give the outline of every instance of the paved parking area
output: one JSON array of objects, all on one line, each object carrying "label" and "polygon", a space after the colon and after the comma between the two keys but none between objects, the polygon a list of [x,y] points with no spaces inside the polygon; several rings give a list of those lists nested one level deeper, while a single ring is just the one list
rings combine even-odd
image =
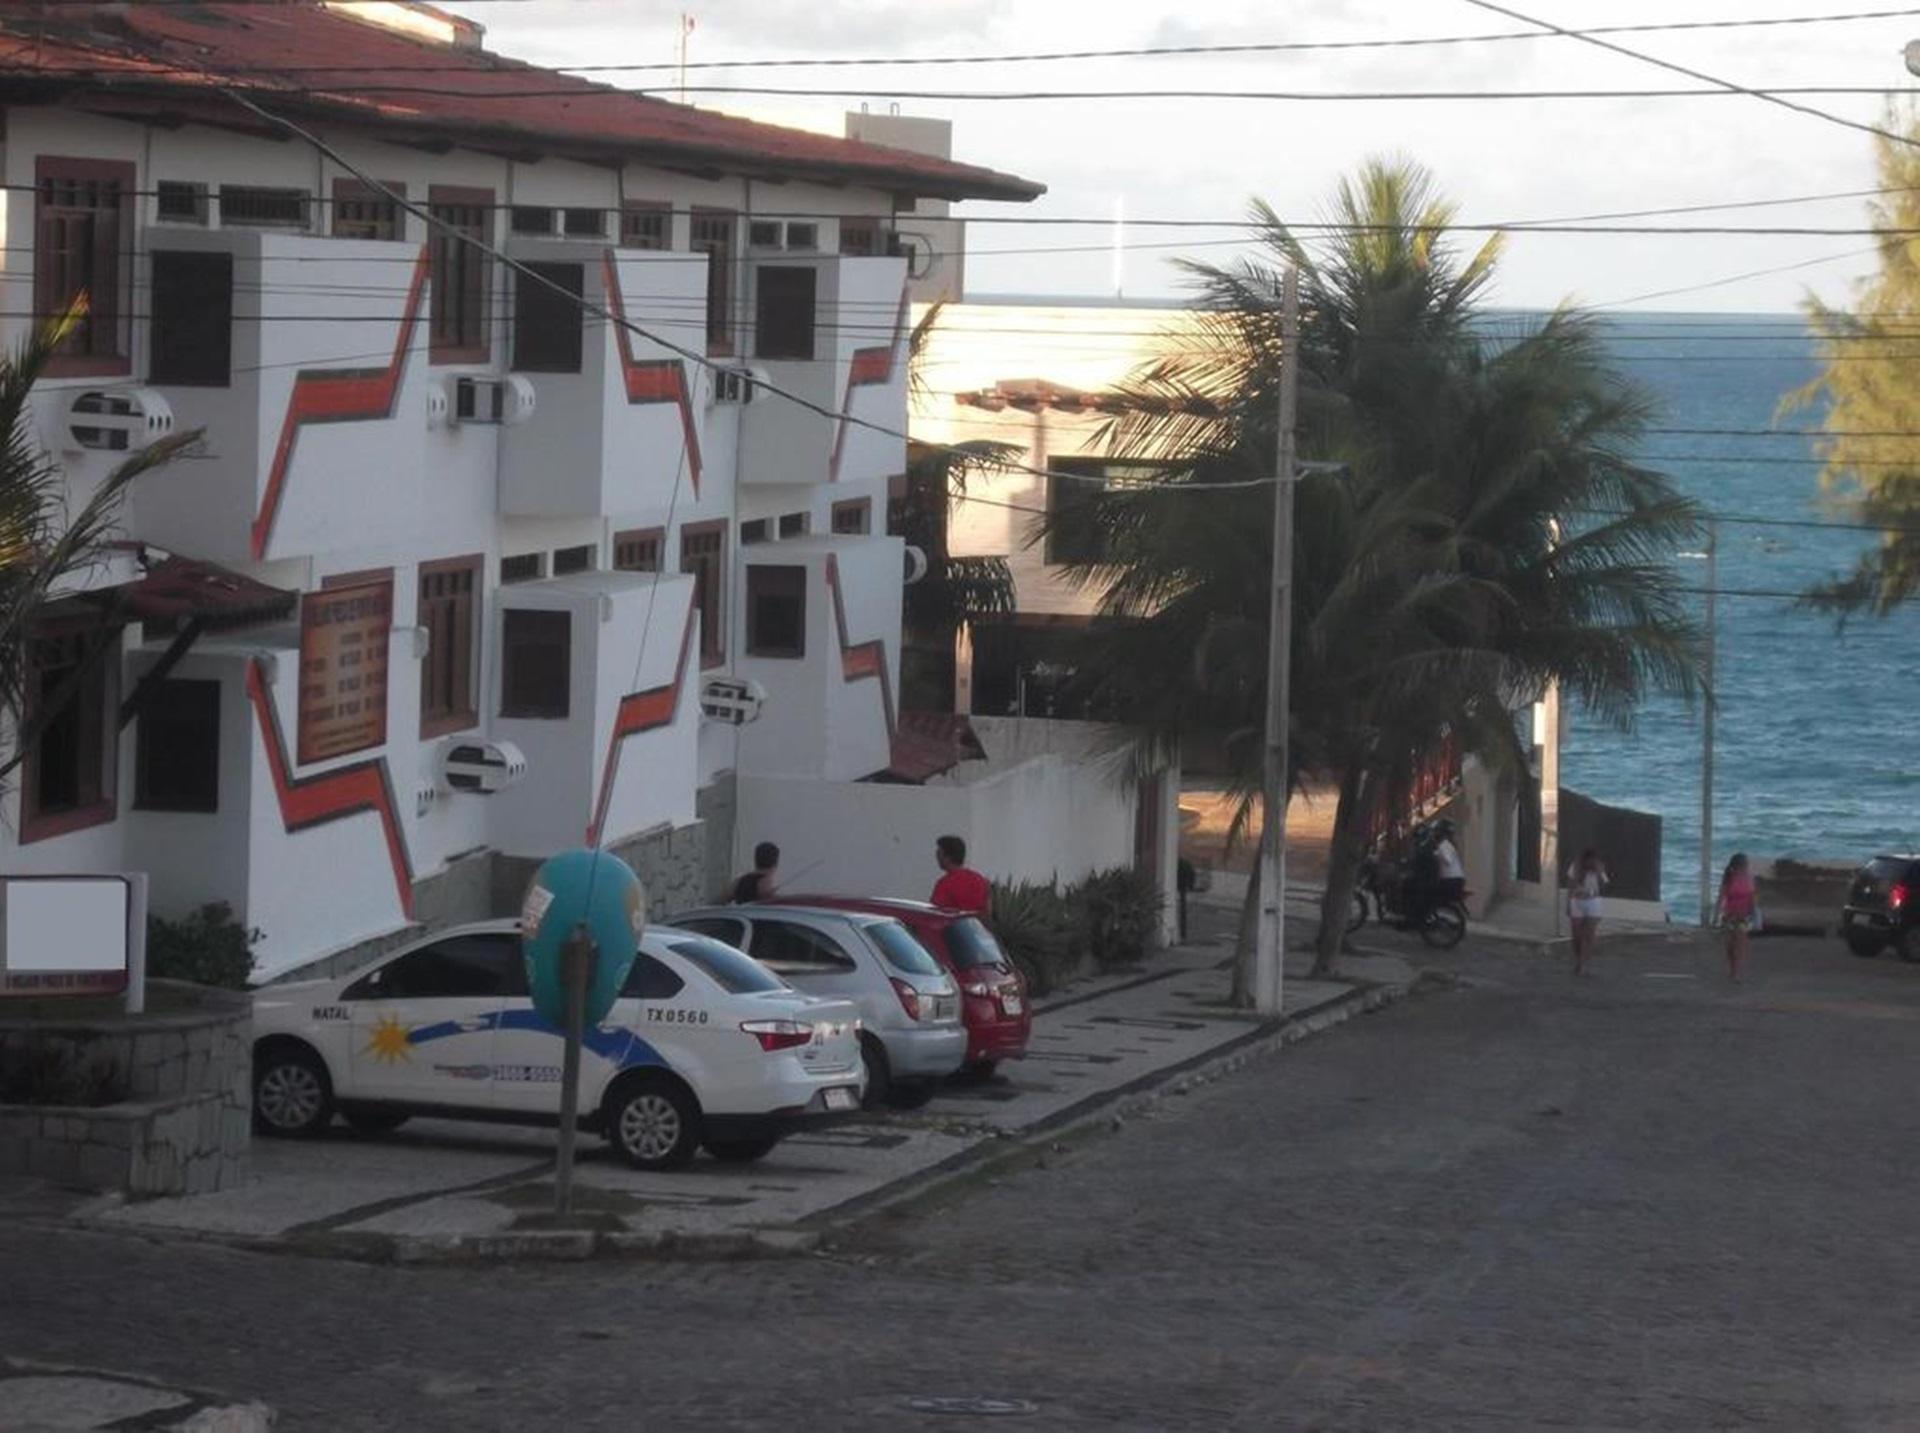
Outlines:
[{"label": "paved parking area", "polygon": [[[1031,1052],[987,1083],[951,1083],[924,1109],[910,1113],[888,1111],[789,1139],[756,1164],[729,1166],[702,1156],[685,1172],[646,1173],[629,1169],[595,1138],[582,1139],[576,1207],[601,1217],[612,1245],[749,1236],[821,1225],[843,1210],[990,1153],[996,1143],[1063,1127],[1119,1098],[1273,1031],[1250,1014],[1226,1009],[1225,944],[1208,941],[1170,952],[1149,970],[1087,982],[1037,1009]],[[211,1195],[89,1207],[81,1217],[100,1227],[251,1242],[333,1245],[421,1258],[503,1248],[511,1240],[539,1249],[541,1236],[516,1233],[516,1221],[551,1208],[553,1131],[422,1118],[383,1138],[358,1136],[340,1127],[315,1142],[257,1141],[248,1186]],[[1356,994],[1354,983],[1294,980],[1287,985],[1289,1014],[1306,1014]],[[1391,982],[1407,973],[1398,964],[1373,973]],[[561,1253],[562,1242],[547,1235],[545,1246]]]}]

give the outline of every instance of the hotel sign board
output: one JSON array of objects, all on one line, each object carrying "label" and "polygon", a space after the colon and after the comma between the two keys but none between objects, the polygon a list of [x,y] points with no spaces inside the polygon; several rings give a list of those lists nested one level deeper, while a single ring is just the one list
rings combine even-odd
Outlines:
[{"label": "hotel sign board", "polygon": [[297,760],[303,765],[383,745],[386,741],[389,649],[393,610],[393,584],[385,578],[377,582],[331,587],[303,594],[297,729]]},{"label": "hotel sign board", "polygon": [[131,934],[132,884],[124,876],[0,876],[0,997],[34,997],[117,993],[127,988]]}]

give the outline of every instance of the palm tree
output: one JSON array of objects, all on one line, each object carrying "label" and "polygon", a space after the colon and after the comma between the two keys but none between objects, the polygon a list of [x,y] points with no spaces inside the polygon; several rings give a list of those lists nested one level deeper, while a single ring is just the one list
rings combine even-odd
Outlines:
[{"label": "palm tree", "polygon": [[[1494,331],[1476,306],[1499,257],[1495,242],[1460,260],[1446,239],[1452,212],[1417,165],[1372,161],[1336,192],[1334,238],[1309,248],[1264,204],[1252,211],[1265,255],[1224,268],[1191,262],[1203,318],[1128,386],[1126,410],[1104,435],[1115,454],[1157,463],[1167,475],[1164,489],[1096,493],[1052,521],[1093,523],[1108,547],[1074,574],[1102,595],[1102,612],[1132,622],[1112,639],[1105,679],[1159,748],[1201,731],[1225,737],[1242,793],[1258,789],[1272,489],[1181,489],[1271,476],[1280,365],[1279,298],[1285,266],[1299,268],[1303,298],[1300,453],[1319,464],[1296,487],[1291,777],[1315,769],[1335,779],[1338,795],[1315,970],[1328,970],[1338,949],[1371,814],[1401,798],[1422,757],[1450,738],[1498,763],[1522,759],[1512,712],[1556,681],[1602,718],[1624,723],[1649,689],[1694,690],[1695,638],[1666,558],[1697,526],[1697,513],[1664,480],[1627,457],[1649,414],[1648,401],[1610,367],[1595,323],[1571,311]],[[1244,995],[1249,922],[1244,918],[1237,997]]]},{"label": "palm tree", "polygon": [[36,627],[49,601],[102,559],[102,546],[116,522],[127,485],[198,441],[199,431],[169,436],[117,466],[79,507],[71,509],[65,470],[45,450],[37,435],[29,394],[51,358],[86,312],[84,295],[63,314],[41,326],[14,354],[0,357],[0,711],[13,735],[13,750],[0,765],[0,778],[12,772],[32,747],[47,714],[58,712],[92,666],[106,658],[118,629],[106,623],[59,690],[46,695],[29,711],[30,651]]},{"label": "palm tree", "polygon": [[[922,579],[906,588],[903,596],[902,705],[950,711],[954,695],[954,640],[960,626],[975,617],[1007,614],[1015,609],[1015,588],[1006,559],[995,557],[956,557],[948,554],[948,519],[953,501],[965,498],[970,479],[999,470],[1017,450],[988,441],[941,445],[911,442],[902,492],[889,503],[888,531],[925,553],[929,564]],[[908,385],[915,403],[929,400],[924,373],[924,355],[944,309],[944,301],[933,303],[911,329],[908,346]]]}]

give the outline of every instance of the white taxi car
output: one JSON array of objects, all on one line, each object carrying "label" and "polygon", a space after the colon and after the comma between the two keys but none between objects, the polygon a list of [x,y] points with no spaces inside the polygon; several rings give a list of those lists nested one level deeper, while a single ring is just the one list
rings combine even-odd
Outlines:
[{"label": "white taxi car", "polygon": [[[562,1034],[531,1007],[518,925],[504,920],[458,927],[417,942],[348,977],[264,987],[255,992],[253,1106],[256,1127],[264,1134],[309,1135],[324,1128],[337,1110],[357,1130],[388,1131],[414,1115],[557,1124],[563,1047]],[[580,1090],[581,1123],[600,1132],[631,1165],[651,1169],[682,1167],[703,1147],[722,1161],[756,1160],[797,1127],[859,1109],[864,1086],[857,1010],[849,1001],[801,995],[747,955],[710,937],[656,926],[643,937],[628,979],[605,1020],[585,1033]]]}]

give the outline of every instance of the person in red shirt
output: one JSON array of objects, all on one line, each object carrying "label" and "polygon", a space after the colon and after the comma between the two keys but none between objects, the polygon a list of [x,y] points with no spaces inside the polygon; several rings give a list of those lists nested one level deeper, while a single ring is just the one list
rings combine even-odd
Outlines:
[{"label": "person in red shirt", "polygon": [[977,872],[966,866],[967,849],[965,841],[957,835],[943,835],[936,840],[936,860],[943,873],[933,888],[930,902],[938,907],[985,915],[989,913],[991,901],[990,883]]}]

